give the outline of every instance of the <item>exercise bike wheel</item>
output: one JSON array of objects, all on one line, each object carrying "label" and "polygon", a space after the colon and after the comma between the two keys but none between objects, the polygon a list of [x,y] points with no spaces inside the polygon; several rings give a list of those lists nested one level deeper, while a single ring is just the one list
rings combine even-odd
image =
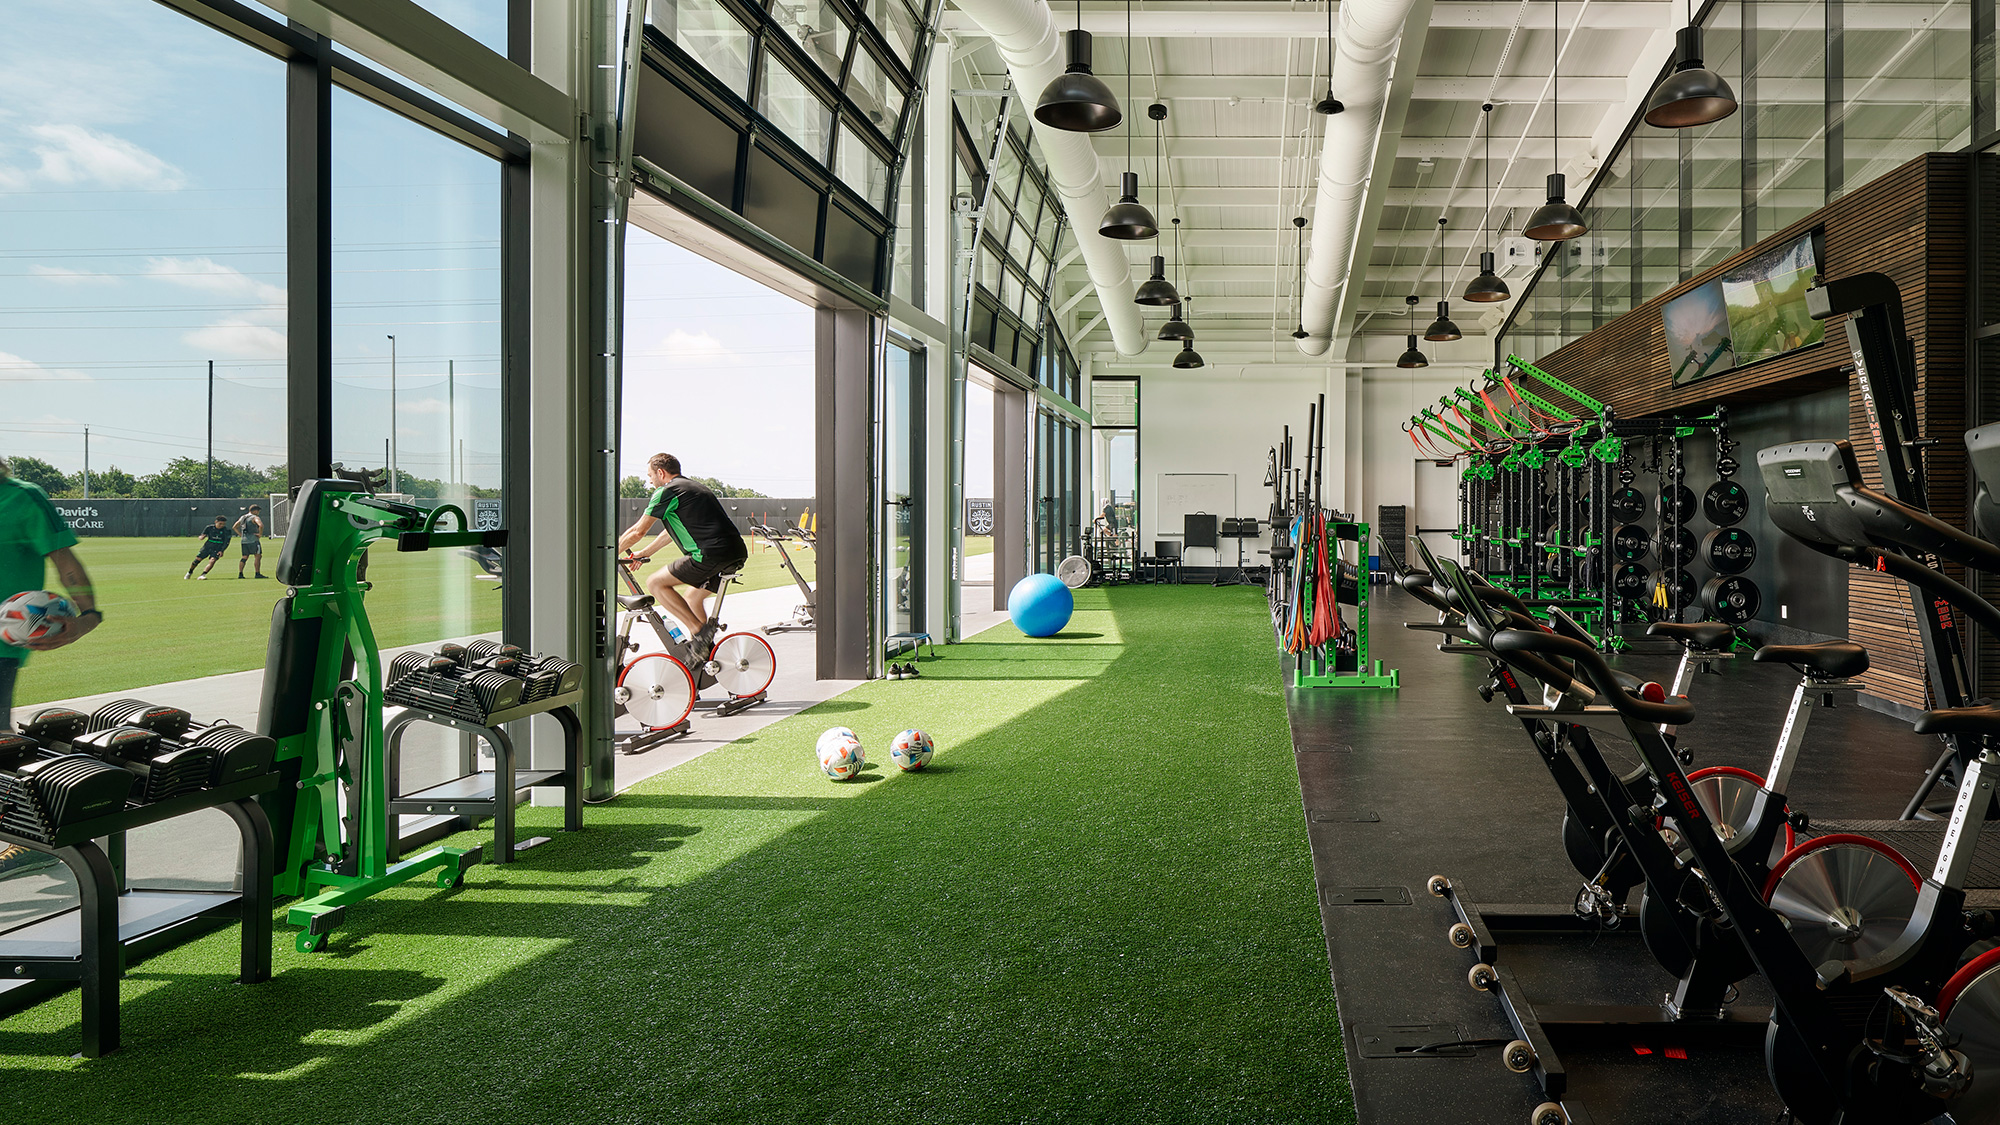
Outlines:
[{"label": "exercise bike wheel", "polygon": [[1834,834],[1814,839],[1791,850],[1773,867],[1763,892],[1768,905],[1788,919],[1792,936],[1811,964],[1863,960],[1883,951],[1903,933],[1917,903],[1921,877],[1903,856],[1879,841],[1856,835]]},{"label": "exercise bike wheel", "polygon": [[2000,948],[1983,953],[1958,970],[1940,992],[1937,1008],[1948,1032],[1955,1038],[1957,1049],[1964,1052],[1973,1064],[1973,1082],[1969,1090],[1949,1102],[1954,1119],[1965,1122],[2000,1121]]},{"label": "exercise bike wheel", "polygon": [[[1727,843],[1744,830],[1757,796],[1764,786],[1764,777],[1749,770],[1730,766],[1712,766],[1692,771],[1686,775],[1703,810],[1709,814],[1719,836]],[[1796,846],[1796,831],[1788,821],[1783,827],[1783,834],[1774,840],[1771,852],[1763,861],[1765,867],[1774,867]],[[1656,818],[1656,827],[1668,832],[1672,832],[1672,817]]]},{"label": "exercise bike wheel", "polygon": [[732,697],[742,698],[759,694],[768,688],[775,676],[776,662],[774,649],[761,637],[747,631],[727,634],[717,643],[710,660],[719,666],[714,679]]},{"label": "exercise bike wheel", "polygon": [[694,678],[685,665],[671,655],[655,652],[638,655],[627,662],[621,670],[617,683],[625,710],[648,730],[664,730],[677,725],[691,712],[696,696]]}]

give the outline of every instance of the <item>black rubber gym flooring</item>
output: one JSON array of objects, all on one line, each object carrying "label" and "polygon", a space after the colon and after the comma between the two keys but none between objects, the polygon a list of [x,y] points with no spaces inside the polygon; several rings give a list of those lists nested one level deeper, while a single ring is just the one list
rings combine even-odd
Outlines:
[{"label": "black rubber gym flooring", "polygon": [[[1467,985],[1473,954],[1448,944],[1453,908],[1424,889],[1430,875],[1444,874],[1477,904],[1567,904],[1582,881],[1563,856],[1558,833],[1564,804],[1517,721],[1475,694],[1487,667],[1482,659],[1436,651],[1437,634],[1407,630],[1402,622],[1436,617],[1401,591],[1378,585],[1371,594],[1371,653],[1402,672],[1399,691],[1290,690],[1288,701],[1324,926],[1360,1122],[1364,1125],[1524,1125],[1544,1098],[1532,1078],[1506,1070],[1497,1047],[1478,1047],[1454,1057],[1396,1057],[1395,1043],[1513,1038],[1497,998]],[[1686,1047],[1686,1059],[1638,1053],[1628,1040],[1566,1045],[1561,1052],[1575,1096],[1596,1125],[1769,1125],[1783,1110],[1765,1078],[1761,1052]],[[1848,692],[1834,709],[1814,708],[1792,788],[1792,805],[1818,820],[1894,818],[1928,767],[1939,745],[1887,716],[1855,706]],[[1632,933],[1503,945],[1504,960],[1536,1003],[1656,1004],[1673,984]],[[1698,676],[1689,690],[1699,716],[1680,731],[1697,764],[1765,769],[1798,678],[1788,668],[1752,665],[1746,657],[1724,663],[1722,675]],[[1675,661],[1666,656],[1624,656],[1617,663],[1634,674],[1669,683]],[[1614,766],[1634,762],[1631,749],[1599,738]],[[1742,1004],[1769,1003],[1754,979],[1745,984]]]}]

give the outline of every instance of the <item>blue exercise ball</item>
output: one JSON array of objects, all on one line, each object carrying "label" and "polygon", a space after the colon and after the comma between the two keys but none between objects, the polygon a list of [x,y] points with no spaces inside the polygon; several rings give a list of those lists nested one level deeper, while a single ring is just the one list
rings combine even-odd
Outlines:
[{"label": "blue exercise ball", "polygon": [[1051,574],[1038,573],[1028,575],[1017,583],[1010,592],[1007,605],[1011,620],[1022,633],[1031,637],[1046,637],[1061,631],[1070,620],[1074,607],[1073,596],[1069,588]]}]

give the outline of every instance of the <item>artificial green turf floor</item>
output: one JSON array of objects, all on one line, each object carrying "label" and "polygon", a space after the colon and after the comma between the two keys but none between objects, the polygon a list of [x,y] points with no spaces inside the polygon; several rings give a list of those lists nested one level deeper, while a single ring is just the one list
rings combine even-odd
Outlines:
[{"label": "artificial green turf floor", "polygon": [[[1127,587],[1079,592],[1076,618],[1059,638],[1030,642],[1005,624],[924,664],[923,680],[871,683],[650,780],[587,814],[583,833],[552,832],[559,809],[524,809],[523,828],[556,836],[511,867],[475,867],[457,893],[412,887],[354,909],[326,955],[297,955],[280,931],[273,981],[233,985],[234,928],[136,966],[125,982],[123,1052],[79,1061],[74,992],[0,1021],[0,1079],[11,1123],[74,1122],[1343,1122],[1353,1118],[1281,690],[1261,601],[1254,589]],[[828,782],[813,761],[812,739],[834,723],[855,728],[878,763],[852,783]],[[910,724],[930,730],[940,749],[925,773],[901,775],[885,762],[889,736]]]}]

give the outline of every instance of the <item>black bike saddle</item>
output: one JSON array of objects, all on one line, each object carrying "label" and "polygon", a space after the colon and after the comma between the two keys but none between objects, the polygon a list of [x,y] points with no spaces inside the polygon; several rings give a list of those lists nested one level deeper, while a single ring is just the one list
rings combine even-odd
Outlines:
[{"label": "black bike saddle", "polygon": [[1846,678],[1866,672],[1869,667],[1869,657],[1864,647],[1856,643],[1840,641],[1828,641],[1810,644],[1762,646],[1753,653],[1752,660],[1759,663],[1782,663],[1809,668],[1827,677]]},{"label": "black bike saddle", "polygon": [[1666,637],[1686,646],[1700,649],[1721,651],[1727,649],[1737,633],[1733,626],[1720,622],[1703,621],[1690,623],[1654,622],[1647,628],[1647,635]]}]

